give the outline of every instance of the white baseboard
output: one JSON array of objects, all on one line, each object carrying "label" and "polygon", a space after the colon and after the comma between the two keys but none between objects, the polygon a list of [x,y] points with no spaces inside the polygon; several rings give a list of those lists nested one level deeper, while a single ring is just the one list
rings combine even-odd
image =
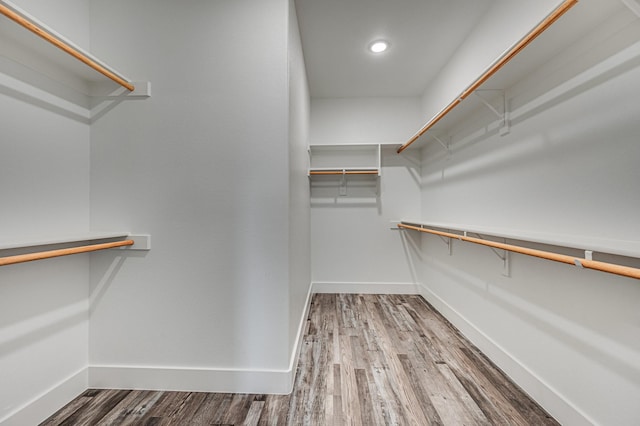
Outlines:
[{"label": "white baseboard", "polygon": [[310,285],[299,323],[296,340],[292,348],[289,366],[287,370],[255,369],[192,368],[142,366],[94,365],[89,367],[89,387],[101,389],[135,389],[232,393],[289,394],[293,388],[298,360],[312,295],[312,289]]},{"label": "white baseboard", "polygon": [[296,373],[300,353],[306,328],[307,319],[309,314],[313,292],[313,286],[310,282],[304,308],[299,323],[297,333],[296,340],[293,346],[292,353],[290,359],[289,369],[292,373],[289,389],[286,393],[290,393],[293,389],[295,381],[295,371]]},{"label": "white baseboard", "polygon": [[313,293],[340,293],[363,294],[418,294],[418,289],[415,283],[397,283],[375,282],[312,282],[312,289]]},{"label": "white baseboard", "polygon": [[205,392],[233,393],[256,393],[285,394],[290,391],[292,370],[263,370],[208,368],[190,368],[139,366],[119,366],[97,365],[89,367],[89,387],[100,389],[130,389],[155,390]]},{"label": "white baseboard", "polygon": [[557,391],[524,365],[507,351],[469,321],[461,314],[428,288],[420,283],[418,289],[419,293],[458,329],[468,339],[475,345],[513,381],[557,420],[562,424],[573,425],[594,425],[595,423]]},{"label": "white baseboard", "polygon": [[57,385],[41,394],[0,421],[0,425],[5,426],[16,426],[35,425],[39,424],[79,395],[87,389],[88,379],[88,372],[86,367],[82,369]]}]

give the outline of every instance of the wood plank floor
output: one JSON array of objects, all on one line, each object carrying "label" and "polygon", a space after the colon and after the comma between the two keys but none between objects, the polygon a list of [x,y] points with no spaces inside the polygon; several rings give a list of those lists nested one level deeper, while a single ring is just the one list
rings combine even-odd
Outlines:
[{"label": "wood plank floor", "polygon": [[349,425],[558,425],[556,421],[530,399],[420,296],[384,295],[318,294],[313,297],[293,392],[289,395],[262,395],[124,390],[88,390],[45,421],[43,425]]}]

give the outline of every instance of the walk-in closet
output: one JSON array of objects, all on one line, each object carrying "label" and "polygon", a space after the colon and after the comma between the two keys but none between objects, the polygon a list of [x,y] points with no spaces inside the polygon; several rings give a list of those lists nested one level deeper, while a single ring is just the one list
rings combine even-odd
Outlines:
[{"label": "walk-in closet", "polygon": [[518,424],[640,425],[640,101],[640,2],[636,0],[134,0],[0,0],[0,425],[197,424],[295,425]]}]

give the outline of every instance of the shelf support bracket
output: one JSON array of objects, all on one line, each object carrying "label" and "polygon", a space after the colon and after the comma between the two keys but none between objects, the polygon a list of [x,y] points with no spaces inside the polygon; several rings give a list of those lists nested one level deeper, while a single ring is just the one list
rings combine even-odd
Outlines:
[{"label": "shelf support bracket", "polygon": [[[501,89],[478,89],[473,92],[476,96],[489,110],[495,114],[500,121],[498,131],[500,136],[504,136],[510,132],[510,124],[508,116],[507,104],[506,97],[506,91]],[[502,112],[496,108],[479,94],[478,92],[484,92],[482,91],[501,92]]]},{"label": "shelf support bracket", "polygon": [[441,140],[438,136],[433,135],[432,137],[446,150],[448,154],[452,153],[450,152],[449,143],[446,143]]},{"label": "shelf support bracket", "polygon": [[448,237],[439,236],[439,237],[448,247],[448,253],[450,257],[452,254],[452,238]]},{"label": "shelf support bracket", "polygon": [[[448,251],[449,256],[452,256],[453,252],[453,239],[450,237],[437,236],[447,245]],[[426,227],[425,226],[421,224],[420,227],[420,228],[424,229]]]},{"label": "shelf support bracket", "polygon": [[511,254],[508,250],[504,250],[503,265],[503,270],[502,275],[506,277],[510,277],[510,260]]},{"label": "shelf support bracket", "polygon": [[347,184],[346,173],[346,169],[343,169],[342,172],[342,177],[340,186],[339,191],[339,195],[342,196],[346,196],[347,194]]},{"label": "shelf support bracket", "polygon": [[[506,277],[510,277],[510,252],[507,250],[500,250],[493,247],[489,247],[499,259],[503,261],[503,268],[502,275]],[[473,233],[480,239],[485,239],[481,234]],[[467,236],[467,232],[465,230],[465,237]],[[502,241],[506,244],[506,240]]]}]

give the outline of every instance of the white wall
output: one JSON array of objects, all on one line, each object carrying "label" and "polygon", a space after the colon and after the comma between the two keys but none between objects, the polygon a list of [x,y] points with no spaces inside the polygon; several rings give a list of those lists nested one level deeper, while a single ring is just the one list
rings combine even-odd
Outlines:
[{"label": "white wall", "polygon": [[[84,96],[45,77],[48,69],[31,70],[7,55],[0,58],[0,197],[3,203],[0,212],[0,244],[4,245],[48,237],[82,233],[89,231],[89,113]],[[87,384],[88,296],[89,260],[85,255],[1,267],[0,273],[0,423],[21,425],[38,423],[54,410],[85,389]],[[51,8],[50,1],[15,1],[19,6],[69,36],[77,38],[82,45],[88,37],[88,4],[83,1],[67,1],[65,7],[72,13],[62,14]],[[3,18],[1,30],[17,25]],[[2,49],[12,50],[11,41],[4,38]],[[0,251],[0,257],[17,253],[13,251]],[[28,59],[29,52],[23,49],[21,59]]]},{"label": "white wall", "polygon": [[[299,211],[299,195],[290,205],[289,116],[287,37],[289,5],[285,0],[208,1],[173,2],[169,1],[92,1],[92,48],[111,58],[115,66],[127,69],[132,78],[151,80],[153,96],[149,100],[120,104],[92,123],[91,228],[123,228],[152,234],[152,250],[143,257],[131,256],[119,264],[107,256],[96,255],[92,261],[92,288],[101,294],[92,307],[90,341],[90,385],[250,392],[285,391],[290,382],[289,360],[291,351],[289,306],[290,262],[290,228],[304,227],[304,222],[289,225],[290,213]],[[298,145],[303,134],[302,125],[293,144]],[[297,293],[295,311],[301,310]],[[304,274],[295,270],[297,281]]]},{"label": "white wall", "polygon": [[412,136],[424,120],[420,113],[420,102],[418,98],[404,97],[370,97],[366,98],[313,98],[311,105],[310,144],[322,145],[329,144],[397,143],[399,146]]},{"label": "white wall", "polygon": [[395,148],[408,139],[421,123],[420,104],[419,98],[312,98],[310,142],[319,145],[334,144],[395,143],[383,150],[382,166],[379,193],[365,183],[362,193],[347,190],[347,196],[339,196],[338,185],[311,192],[312,278],[315,291],[406,292],[414,287],[415,279],[405,256],[406,248],[399,232],[391,230],[391,221],[401,219],[407,215],[418,217],[420,208],[419,181],[419,158],[410,153],[399,157],[395,152]]},{"label": "white wall", "polygon": [[[541,232],[568,239],[599,239],[640,241],[637,215],[640,205],[638,194],[640,148],[637,144],[639,107],[637,100],[640,75],[640,21],[620,3],[611,3],[618,10],[599,26],[592,26],[581,40],[508,90],[514,105],[511,133],[503,138],[482,130],[464,139],[454,139],[450,156],[434,143],[424,150],[422,165],[422,217],[424,221],[507,229],[516,234]],[[635,280],[513,254],[510,277],[501,277],[502,261],[488,248],[455,242],[452,257],[439,237],[421,237],[423,294],[502,368],[563,424],[633,425],[640,423],[640,312],[637,308],[640,287]],[[639,260],[595,254],[596,258],[639,267]],[[584,253],[569,249],[570,254],[582,257]],[[563,249],[541,246],[552,251]]]}]

